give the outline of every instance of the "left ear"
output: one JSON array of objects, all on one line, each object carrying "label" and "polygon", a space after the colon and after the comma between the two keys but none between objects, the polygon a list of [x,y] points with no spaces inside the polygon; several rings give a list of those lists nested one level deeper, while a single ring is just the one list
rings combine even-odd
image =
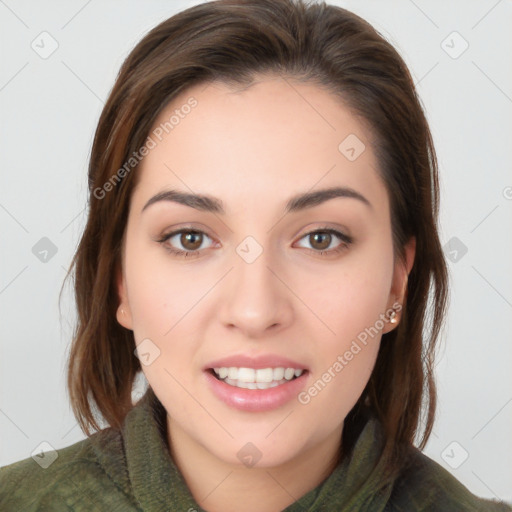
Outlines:
[{"label": "left ear", "polygon": [[391,288],[388,300],[388,307],[387,311],[390,311],[395,304],[396,319],[396,323],[387,322],[382,331],[383,334],[391,331],[399,324],[404,301],[406,297],[407,284],[408,280],[408,276],[412,269],[415,257],[416,247],[416,237],[411,237],[404,247],[405,262],[398,258],[395,263]]}]

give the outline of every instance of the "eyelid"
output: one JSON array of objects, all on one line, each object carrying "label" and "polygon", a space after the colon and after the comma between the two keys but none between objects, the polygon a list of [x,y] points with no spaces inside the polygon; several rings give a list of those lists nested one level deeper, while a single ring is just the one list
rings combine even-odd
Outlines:
[{"label": "eyelid", "polygon": [[345,228],[338,227],[334,227],[330,225],[321,225],[323,226],[316,227],[308,231],[299,237],[300,240],[305,237],[314,233],[321,232],[325,232],[333,234],[338,237],[342,240],[348,243],[352,243],[354,240],[352,236],[348,234]]}]

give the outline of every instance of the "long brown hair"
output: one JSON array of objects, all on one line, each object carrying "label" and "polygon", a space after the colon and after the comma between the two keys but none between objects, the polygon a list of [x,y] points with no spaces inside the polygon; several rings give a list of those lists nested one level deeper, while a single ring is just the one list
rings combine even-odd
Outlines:
[{"label": "long brown hair", "polygon": [[124,62],[101,115],[93,143],[88,173],[89,197],[88,220],[66,279],[74,268],[74,286],[78,316],[68,361],[68,390],[73,411],[85,434],[101,429],[93,413],[93,405],[109,425],[119,429],[127,412],[133,407],[131,396],[134,380],[141,367],[135,354],[133,332],[122,327],[115,318],[119,302],[115,280],[121,264],[121,249],[132,191],[136,182],[137,166],[127,170],[126,163],[145,143],[157,114],[179,93],[191,85],[216,80],[233,85],[250,85],[257,74],[273,73],[324,86],[344,102],[373,132],[373,148],[378,160],[381,177],[389,194],[395,255],[403,260],[405,244],[413,235],[416,239],[416,257],[409,279],[399,327],[384,335],[373,373],[361,397],[345,421],[342,446],[349,449],[357,434],[358,414],[369,405],[385,427],[389,471],[399,468],[404,456],[403,447],[411,446],[422,432],[420,448],[426,446],[435,418],[436,394],[433,372],[435,349],[446,308],[448,283],[447,269],[437,231],[439,195],[437,161],[431,134],[409,71],[396,50],[366,21],[342,8],[321,3],[308,4],[302,0],[221,0],[200,4],[176,14],[150,31],[135,47]]}]

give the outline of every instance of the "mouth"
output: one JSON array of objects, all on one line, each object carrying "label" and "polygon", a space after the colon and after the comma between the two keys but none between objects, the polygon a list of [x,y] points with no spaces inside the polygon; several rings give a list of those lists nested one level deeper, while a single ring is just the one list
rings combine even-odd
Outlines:
[{"label": "mouth", "polygon": [[203,369],[207,385],[215,397],[233,409],[255,413],[261,413],[270,411],[280,408],[293,401],[308,382],[310,371],[303,363],[275,354],[261,354],[257,356],[244,354],[234,354],[208,363]]},{"label": "mouth", "polygon": [[308,371],[302,368],[284,367],[270,367],[257,369],[248,367],[214,367],[206,370],[217,379],[232,387],[255,390],[264,390],[280,386],[296,379]]}]

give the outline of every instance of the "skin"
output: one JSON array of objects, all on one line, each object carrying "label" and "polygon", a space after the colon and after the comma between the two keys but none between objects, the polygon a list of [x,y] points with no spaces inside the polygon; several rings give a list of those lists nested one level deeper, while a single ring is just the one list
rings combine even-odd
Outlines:
[{"label": "skin", "polygon": [[[305,389],[313,384],[347,350],[360,331],[375,325],[375,321],[396,302],[402,303],[407,276],[414,262],[415,240],[408,242],[404,264],[394,257],[388,196],[380,176],[369,133],[339,100],[318,86],[275,76],[260,76],[253,86],[238,91],[218,82],[199,85],[182,92],[164,110],[154,124],[155,128],[193,95],[199,104],[145,157],[137,171],[139,180],[132,196],[123,247],[122,266],[117,278],[120,303],[117,318],[124,327],[133,330],[136,345],[148,337],[161,353],[149,366],[141,365],[147,380],[166,409],[171,453],[197,502],[210,512],[239,510],[242,502],[246,511],[280,511],[320,483],[332,472],[345,418],[361,394],[375,364],[382,334],[399,325],[388,323],[306,406],[294,399],[275,410],[263,412],[239,411],[221,402],[206,386],[202,369],[209,361],[233,354],[275,354],[294,359],[310,369]],[[371,208],[355,198],[335,198],[308,209],[283,216],[284,206],[292,195],[332,186],[351,187],[369,200]],[[222,199],[227,215],[199,211],[184,205],[161,201],[140,212],[149,198],[167,188],[210,195]],[[189,225],[205,232],[198,253],[187,258],[171,255],[164,246],[192,251],[194,244],[176,236],[163,244],[157,241],[160,236]],[[353,242],[338,253],[331,251],[344,243],[335,236],[324,244],[305,234],[329,226],[353,237]],[[337,148],[349,134],[355,134],[367,147],[355,161],[349,161]],[[261,255],[250,265],[239,256],[235,249],[249,235],[264,249]],[[254,467],[245,467],[236,455],[249,440],[261,451],[261,459]],[[318,255],[328,245],[331,255]]]}]

